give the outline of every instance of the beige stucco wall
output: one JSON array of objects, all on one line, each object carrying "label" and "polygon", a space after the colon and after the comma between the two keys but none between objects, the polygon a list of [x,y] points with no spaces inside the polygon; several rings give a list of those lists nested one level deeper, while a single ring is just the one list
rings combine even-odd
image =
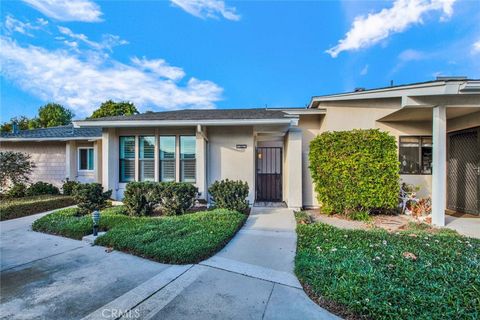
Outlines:
[{"label": "beige stucco wall", "polygon": [[320,115],[300,115],[298,126],[302,133],[302,190],[303,206],[308,207],[318,207],[318,202],[316,198],[313,181],[311,177],[309,166],[309,149],[311,140],[321,133],[322,122],[325,115]]},{"label": "beige stucco wall", "polygon": [[[208,153],[207,157],[208,161],[207,165],[208,177],[207,184],[209,185],[215,181],[223,179],[242,180],[247,182],[250,188],[248,200],[252,203],[254,202],[255,186],[255,148],[253,132],[253,127],[248,126],[244,127],[208,127]],[[247,144],[247,149],[236,149],[236,144]]]},{"label": "beige stucco wall", "polygon": [[66,158],[65,151],[66,149],[65,142],[23,142],[0,142],[0,151],[7,151],[23,152],[29,154],[36,167],[34,168],[30,177],[30,182],[34,182],[41,181],[51,183],[58,187],[62,187],[62,180],[65,180],[66,176]]}]

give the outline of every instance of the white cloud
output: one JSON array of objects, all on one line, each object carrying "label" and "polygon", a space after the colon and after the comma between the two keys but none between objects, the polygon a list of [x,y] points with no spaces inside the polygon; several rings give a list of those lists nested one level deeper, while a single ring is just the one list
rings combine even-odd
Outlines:
[{"label": "white cloud", "polygon": [[360,73],[360,75],[361,75],[363,76],[368,74],[369,65],[368,64],[364,66]]},{"label": "white cloud", "polygon": [[480,53],[480,40],[479,40],[475,42],[474,42],[472,46],[472,53],[475,54]]},{"label": "white cloud", "polygon": [[412,49],[408,49],[401,52],[398,57],[401,62],[417,61],[421,60],[426,59],[428,55],[425,53],[424,52]]},{"label": "white cloud", "polygon": [[89,0],[22,0],[24,1],[45,15],[51,18],[62,21],[72,21],[93,22],[97,22],[101,21],[102,12],[97,4]]},{"label": "white cloud", "polygon": [[219,18],[219,16],[223,16],[226,19],[234,21],[238,21],[241,18],[239,14],[237,14],[235,7],[228,7],[223,0],[171,0],[172,3],[190,14],[203,19],[210,18]]},{"label": "white cloud", "polygon": [[5,29],[7,34],[11,34],[16,32],[32,37],[34,36],[30,31],[39,30],[48,25],[48,21],[41,18],[37,19],[34,23],[28,22],[24,22],[17,19],[10,15],[7,15],[4,24]]},{"label": "white cloud", "polygon": [[131,59],[133,64],[137,66],[146,71],[150,71],[154,73],[160,77],[169,79],[174,80],[178,80],[184,77],[186,73],[182,69],[178,67],[170,66],[165,60],[161,59],[157,59],[149,60],[144,57],[141,59],[135,57]]},{"label": "white cloud", "polygon": [[[97,50],[101,50],[106,49],[111,51],[113,47],[117,46],[122,45],[128,44],[128,41],[121,39],[116,35],[106,34],[102,36],[102,42],[96,42],[91,40],[84,34],[80,34],[74,33],[71,29],[61,26],[57,26],[60,33],[73,39],[78,40],[84,43],[90,47]],[[67,43],[72,41],[65,41],[66,45]],[[60,36],[59,40],[63,40]],[[78,42],[76,41],[77,45],[78,47]]]},{"label": "white cloud", "polygon": [[440,11],[444,14],[440,18],[443,22],[453,14],[453,5],[456,0],[396,0],[391,8],[384,9],[376,13],[371,13],[366,16],[356,16],[350,30],[346,34],[344,39],[340,39],[339,44],[325,51],[334,58],[343,51],[356,50],[371,46],[388,37],[392,34],[401,32],[407,29],[411,25],[423,22],[422,18],[429,12],[434,11]]},{"label": "white cloud", "polygon": [[[77,54],[66,50],[49,50],[36,46],[21,46],[11,38],[1,37],[0,65],[2,74],[25,90],[46,101],[54,101],[65,105],[73,109],[78,116],[88,116],[102,102],[108,99],[133,101],[141,110],[153,107],[157,109],[200,108],[215,108],[215,102],[221,99],[223,89],[213,82],[191,78],[186,81],[180,81],[180,73],[184,73],[182,69],[168,66],[167,62],[157,63],[168,69],[175,70],[177,76],[162,77],[153,72],[146,72],[137,65],[128,65],[104,56],[97,58],[81,52]],[[149,64],[149,59],[137,60],[141,64]]]}]

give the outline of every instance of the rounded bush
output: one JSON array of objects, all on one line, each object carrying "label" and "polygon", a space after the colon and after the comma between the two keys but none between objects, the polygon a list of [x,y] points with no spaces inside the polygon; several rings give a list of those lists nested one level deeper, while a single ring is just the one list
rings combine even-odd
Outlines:
[{"label": "rounded bush", "polygon": [[24,183],[16,183],[5,193],[6,197],[11,198],[18,198],[25,197],[26,193],[27,187]]},{"label": "rounded bush", "polygon": [[62,190],[64,195],[73,195],[73,193],[75,186],[79,184],[79,182],[70,180],[67,178],[65,182],[64,182],[62,186]]},{"label": "rounded bush", "polygon": [[58,188],[52,184],[40,181],[31,185],[27,188],[26,193],[27,196],[46,195],[56,195],[60,194],[60,192]]},{"label": "rounded bush", "polygon": [[78,208],[78,212],[83,215],[88,214],[96,210],[101,210],[107,206],[107,201],[110,197],[112,193],[112,189],[103,193],[103,188],[101,184],[97,183],[87,183],[85,184],[79,184],[74,187],[73,195],[74,199],[77,204]]},{"label": "rounded bush", "polygon": [[159,184],[154,182],[129,182],[126,186],[123,202],[127,209],[129,215],[134,216],[147,216],[152,214],[154,208],[159,202]]},{"label": "rounded bush", "polygon": [[151,215],[156,206],[160,207],[164,215],[178,215],[184,213],[194,205],[195,200],[197,193],[197,189],[193,184],[182,182],[129,182],[126,188],[123,201],[127,208],[129,215],[136,216]]},{"label": "rounded bush", "polygon": [[210,186],[208,190],[211,196],[213,201],[216,208],[222,208],[244,212],[248,209],[249,205],[247,198],[249,193],[249,188],[248,183],[240,180],[236,181],[225,179],[227,180],[216,181]]},{"label": "rounded bush", "polygon": [[325,132],[313,139],[310,144],[309,158],[311,175],[314,182],[318,200],[324,212],[349,214],[353,211],[368,211],[374,209],[393,209],[398,205],[399,183],[399,163],[397,157],[397,148],[395,138],[387,133],[374,129],[368,130],[360,130],[329,132]]}]

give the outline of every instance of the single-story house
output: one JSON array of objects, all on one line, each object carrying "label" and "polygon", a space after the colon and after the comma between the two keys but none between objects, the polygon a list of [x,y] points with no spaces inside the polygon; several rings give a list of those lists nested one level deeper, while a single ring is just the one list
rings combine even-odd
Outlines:
[{"label": "single-story house", "polygon": [[[458,78],[438,78],[433,81],[368,90],[360,89],[347,93],[312,97],[307,109],[232,109],[168,111],[73,121],[73,126],[61,127],[71,131],[70,136],[47,132],[58,129],[42,129],[2,135],[0,139],[0,150],[8,149],[28,152],[36,157],[52,159],[37,164],[36,178],[46,181],[58,180],[63,172],[63,177],[83,181],[98,181],[107,189],[112,189],[114,198],[121,199],[128,181],[182,181],[194,183],[198,187],[201,198],[208,200],[207,187],[216,180],[228,178],[247,181],[250,187],[249,201],[282,201],[293,208],[318,206],[308,166],[309,143],[318,134],[327,131],[376,128],[388,132],[398,140],[401,181],[421,186],[420,196],[432,196],[433,224],[444,225],[445,209],[480,215],[480,80]],[[50,170],[55,171],[55,178],[46,180],[45,176]]]}]

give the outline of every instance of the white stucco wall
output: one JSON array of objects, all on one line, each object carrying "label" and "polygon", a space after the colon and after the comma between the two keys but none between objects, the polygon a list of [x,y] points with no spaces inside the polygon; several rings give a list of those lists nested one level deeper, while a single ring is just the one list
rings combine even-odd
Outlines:
[{"label": "white stucco wall", "polygon": [[[208,158],[207,170],[208,179],[207,184],[209,185],[215,181],[223,179],[242,180],[247,182],[250,190],[248,200],[253,203],[255,191],[255,164],[254,166],[255,148],[253,132],[253,127],[208,127]],[[236,144],[247,144],[247,149],[236,149]]]},{"label": "white stucco wall", "polygon": [[66,142],[0,142],[0,151],[8,151],[23,152],[29,154],[36,167],[34,168],[30,177],[30,182],[34,182],[41,181],[51,183],[58,187],[62,187],[62,181],[67,177],[66,170]]}]

